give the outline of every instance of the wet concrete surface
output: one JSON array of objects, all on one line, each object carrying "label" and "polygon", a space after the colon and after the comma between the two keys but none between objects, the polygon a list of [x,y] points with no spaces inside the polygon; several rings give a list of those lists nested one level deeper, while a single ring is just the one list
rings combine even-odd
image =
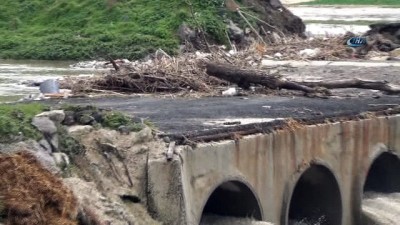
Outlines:
[{"label": "wet concrete surface", "polygon": [[[234,121],[250,121],[250,123],[265,122],[265,120],[271,121],[275,118],[290,118],[311,120],[317,118],[321,119],[331,117],[335,117],[356,115],[368,111],[376,111],[394,107],[400,103],[400,96],[383,96],[377,99],[370,97],[366,97],[342,99],[325,99],[300,97],[254,96],[252,97],[212,97],[197,99],[182,99],[143,97],[114,97],[94,99],[73,99],[63,100],[59,102],[55,101],[51,101],[51,103],[68,104],[93,105],[102,108],[107,108],[124,112],[130,115],[148,119],[152,121],[158,129],[166,133],[171,133],[180,134],[193,131],[201,131],[219,128],[224,128],[228,124],[232,126],[243,124]],[[226,125],[214,121],[225,120],[223,119],[230,119]]]}]

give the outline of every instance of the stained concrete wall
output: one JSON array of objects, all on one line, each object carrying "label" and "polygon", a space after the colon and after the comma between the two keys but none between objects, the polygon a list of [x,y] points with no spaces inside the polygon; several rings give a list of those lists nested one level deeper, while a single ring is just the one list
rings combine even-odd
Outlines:
[{"label": "stained concrete wall", "polygon": [[[364,183],[369,169],[374,159],[381,153],[389,150],[400,153],[400,115],[395,116],[374,118],[364,120],[340,122],[290,128],[279,130],[269,134],[263,134],[248,136],[236,141],[226,141],[215,143],[209,143],[198,145],[195,149],[185,148],[174,161],[178,163],[167,164],[164,159],[153,160],[149,165],[149,178],[153,176],[158,179],[150,179],[149,185],[158,190],[158,196],[154,197],[153,202],[159,219],[167,221],[167,224],[185,224],[195,225],[199,224],[205,204],[213,191],[224,182],[231,180],[239,181],[247,185],[254,193],[260,205],[263,219],[278,224],[285,224],[287,217],[290,199],[296,184],[302,173],[312,164],[322,165],[332,172],[338,183],[341,195],[343,213],[342,224],[347,225],[359,224],[361,199]],[[168,176],[160,175],[163,171],[151,169],[161,166],[166,172],[171,171],[167,167],[173,167],[175,171],[180,167],[180,172],[175,172],[174,178]],[[163,194],[159,193],[173,189],[177,195]],[[177,209],[169,209],[167,205],[174,205]]]}]

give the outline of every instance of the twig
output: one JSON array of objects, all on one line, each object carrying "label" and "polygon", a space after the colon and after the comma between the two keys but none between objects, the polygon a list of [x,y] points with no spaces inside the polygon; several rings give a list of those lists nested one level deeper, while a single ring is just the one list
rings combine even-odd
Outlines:
[{"label": "twig", "polygon": [[191,0],[185,0],[186,2],[189,6],[190,11],[193,18],[200,31],[202,37],[206,45],[206,47],[209,53],[210,51],[211,53],[211,49],[207,41],[206,37],[202,28],[200,24],[196,18],[193,8],[193,4],[192,4]]},{"label": "twig", "polygon": [[257,20],[262,23],[263,23],[268,26],[272,28],[281,33],[282,37],[286,39],[286,36],[285,35],[281,30],[274,26],[270,24],[265,21],[262,20],[253,15],[252,15],[249,13],[242,11],[241,12]]},{"label": "twig", "polygon": [[255,34],[265,46],[267,45],[264,41],[263,39],[260,35],[256,30],[247,19],[242,13],[240,9],[238,7],[237,12],[245,21],[250,27],[253,31]]}]

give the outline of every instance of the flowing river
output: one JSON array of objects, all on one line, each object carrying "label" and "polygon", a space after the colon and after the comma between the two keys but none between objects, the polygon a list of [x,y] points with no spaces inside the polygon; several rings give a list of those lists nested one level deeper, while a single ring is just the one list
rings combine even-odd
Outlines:
[{"label": "flowing river", "polygon": [[381,193],[366,193],[362,205],[362,209],[365,219],[365,225],[396,225],[400,224],[400,193],[383,194]]},{"label": "flowing river", "polygon": [[26,60],[0,60],[0,102],[6,102],[15,101],[32,94],[40,94],[39,87],[33,86],[32,84],[43,81],[47,79],[59,79],[65,76],[84,76],[93,75],[97,71],[93,68],[73,68],[69,66],[75,62],[61,61],[48,61]]}]

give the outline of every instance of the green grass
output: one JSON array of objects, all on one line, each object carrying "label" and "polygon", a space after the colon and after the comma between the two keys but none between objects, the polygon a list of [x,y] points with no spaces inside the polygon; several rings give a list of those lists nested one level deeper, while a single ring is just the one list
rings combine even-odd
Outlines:
[{"label": "green grass", "polygon": [[46,110],[46,107],[40,104],[34,103],[32,104],[17,104],[13,105],[9,104],[4,104],[0,105],[0,143],[9,143],[17,140],[24,139],[32,138],[38,140],[41,136],[40,132],[36,130],[36,128],[31,125],[32,118],[36,115],[45,110]]},{"label": "green grass", "polygon": [[361,5],[400,5],[400,1],[398,0],[316,0],[314,1],[305,3],[303,4],[316,5]]},{"label": "green grass", "polygon": [[42,59],[55,60],[104,58],[109,56],[115,58],[127,58],[131,59],[143,57],[160,48],[172,54],[178,49],[179,41],[177,34],[178,27],[184,22],[193,25],[199,25],[219,43],[225,42],[225,27],[223,20],[224,9],[222,5],[224,0],[192,0],[196,19],[194,20],[186,0],[2,0],[0,7],[0,58],[27,59]]}]

